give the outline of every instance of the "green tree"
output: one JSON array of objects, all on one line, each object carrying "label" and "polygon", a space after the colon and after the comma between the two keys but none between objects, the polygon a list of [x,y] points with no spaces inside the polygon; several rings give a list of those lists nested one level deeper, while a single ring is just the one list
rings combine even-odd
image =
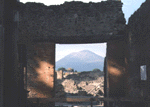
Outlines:
[{"label": "green tree", "polygon": [[96,68],[91,71],[96,72],[98,71],[101,72],[101,70],[97,68]]},{"label": "green tree", "polygon": [[67,70],[63,67],[62,67],[58,68],[57,72],[58,71],[63,70],[61,71],[65,71]]}]

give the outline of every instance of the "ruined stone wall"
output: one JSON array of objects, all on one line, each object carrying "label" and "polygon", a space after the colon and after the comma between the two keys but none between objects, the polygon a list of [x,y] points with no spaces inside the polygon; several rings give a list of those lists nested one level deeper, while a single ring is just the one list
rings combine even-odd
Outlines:
[{"label": "ruined stone wall", "polygon": [[113,41],[108,41],[107,44],[107,69],[109,80],[108,82],[109,86],[109,97],[119,97],[117,98],[122,97],[127,97],[128,91],[128,85],[127,81],[128,77],[128,73],[126,69],[125,56],[126,58],[126,42],[124,41],[115,40]]},{"label": "ruined stone wall", "polygon": [[2,20],[3,18],[2,17],[3,13],[2,15],[3,11],[3,4],[4,6],[3,2],[0,2],[0,22],[1,20],[0,25],[0,59],[1,57],[0,64],[1,64],[0,67],[0,106],[3,107],[3,79],[4,65],[4,29],[2,25]]},{"label": "ruined stone wall", "polygon": [[0,106],[3,107],[3,78],[4,64],[3,66],[4,62],[4,51],[3,53],[4,49],[4,41],[3,43],[4,39],[4,34],[2,25],[0,25],[0,52],[1,50],[0,55],[1,59],[0,62],[1,66],[0,64]]},{"label": "ruined stone wall", "polygon": [[[150,75],[149,77],[150,71],[150,52],[149,53],[150,47],[150,19],[150,1],[148,0],[146,0],[136,12],[129,18],[129,22],[127,28],[129,37],[128,38],[128,47],[130,52],[129,61],[129,72],[131,72],[130,78],[129,81],[131,84],[132,82],[131,91],[130,95],[134,97],[138,95],[139,96],[140,96],[139,93],[141,94],[140,81],[141,81],[140,74],[140,66],[142,65],[146,65],[147,74],[148,78],[147,91],[149,91],[150,87]],[[143,97],[149,96],[147,92],[147,95]]]},{"label": "ruined stone wall", "polygon": [[147,46],[146,44],[149,40],[148,41],[150,33],[150,28],[149,26],[150,22],[149,17],[150,19],[150,10],[149,12],[150,6],[150,2],[148,1],[147,1],[143,3],[140,8],[136,11],[135,12],[129,19],[128,27],[126,28],[128,28],[129,36],[130,44],[134,44],[132,46],[132,48],[135,43],[139,51],[139,56],[138,60],[140,60],[140,65],[145,65],[146,63],[146,61],[147,57],[146,59],[147,54],[146,49],[147,51]]},{"label": "ruined stone wall", "polygon": [[124,15],[122,11],[122,3],[119,1],[103,1],[98,3],[94,3],[90,2],[90,3],[77,2],[71,1],[73,2],[66,2],[63,4],[59,5],[45,6],[44,4],[36,3],[32,3],[20,4],[20,10],[19,37],[20,41],[25,41],[26,39],[30,40],[34,38],[46,38],[53,41],[54,43],[58,38],[59,37],[68,37],[72,36],[72,38],[75,38],[81,36],[91,36],[90,40],[91,38],[92,40],[95,36],[99,36],[101,38],[105,38],[103,37],[108,36],[110,38],[112,36],[122,35],[125,26],[125,22]]},{"label": "ruined stone wall", "polygon": [[56,71],[57,75],[57,79],[63,79],[63,71],[61,69],[60,71]]},{"label": "ruined stone wall", "polygon": [[150,24],[150,19],[149,21],[150,15],[150,10],[149,12],[150,6],[150,1],[147,0],[147,1],[143,3],[139,9],[131,16],[129,20],[128,29],[130,36],[129,38],[131,39],[131,43],[134,44],[138,44],[138,47],[140,59],[139,59],[141,63],[139,64],[143,65],[146,64],[146,59],[150,56],[147,53],[147,52],[149,45],[146,43],[149,43],[150,27],[149,28]]},{"label": "ruined stone wall", "polygon": [[32,43],[32,46],[31,44],[27,46],[28,52],[27,75],[27,90],[30,91],[29,94],[28,98],[45,98],[54,97],[54,78],[55,58],[55,44],[49,43]]}]

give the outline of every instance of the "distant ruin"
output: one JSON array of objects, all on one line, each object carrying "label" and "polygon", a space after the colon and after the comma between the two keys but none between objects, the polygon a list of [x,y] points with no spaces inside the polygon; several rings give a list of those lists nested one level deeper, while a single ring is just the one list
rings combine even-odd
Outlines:
[{"label": "distant ruin", "polygon": [[63,74],[63,70],[59,70],[61,71],[56,71],[57,77],[57,79],[63,79],[64,75]]}]

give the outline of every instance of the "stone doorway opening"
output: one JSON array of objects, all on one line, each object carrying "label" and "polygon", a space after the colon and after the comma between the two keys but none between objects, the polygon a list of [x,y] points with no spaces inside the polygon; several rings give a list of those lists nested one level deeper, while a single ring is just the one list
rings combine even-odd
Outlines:
[{"label": "stone doorway opening", "polygon": [[[103,71],[104,64],[104,60],[106,56],[106,43],[95,43],[91,44],[56,44],[55,63],[55,70],[57,78],[55,87],[57,87],[55,90],[55,97],[59,98],[76,97],[76,98],[81,97],[89,98],[92,97],[104,97],[104,69]],[[96,101],[92,104],[97,105],[103,105],[103,102],[101,101]],[[80,105],[84,105],[85,106],[90,105],[90,102],[81,102]],[[63,105],[63,103],[60,103],[56,102],[55,105]],[[71,104],[74,105],[79,105],[78,102],[75,102]],[[70,105],[68,102],[68,107]],[[64,103],[65,106],[67,103]]]},{"label": "stone doorway opening", "polygon": [[[29,91],[29,96],[27,96],[27,99],[33,102],[35,101],[36,103],[36,99],[40,99],[45,98],[49,96],[53,94],[54,93],[52,93],[55,88],[55,90],[60,88],[60,85],[57,86],[57,83],[53,81],[52,87],[53,91],[52,89],[46,85],[46,81],[48,80],[45,80],[45,83],[40,82],[39,80],[43,81],[44,79],[45,78],[41,78],[44,72],[44,74],[51,69],[52,71],[54,67],[53,65],[56,65],[48,62],[51,62],[47,60],[51,60],[52,62],[56,62],[55,59],[55,54],[52,54],[56,52],[55,49],[55,44],[49,43],[34,43],[29,45],[19,44],[21,50],[18,51],[23,53],[19,53],[19,59],[22,59],[22,61],[20,60],[21,65],[22,63],[22,67],[21,71],[24,71],[23,78],[24,76],[24,89]],[[65,85],[66,82],[68,82],[69,78],[76,79],[82,78],[82,79],[78,81],[71,81],[71,85],[72,83],[75,87],[74,88],[77,92],[78,90],[78,94],[74,94],[75,95],[83,96],[87,96],[91,97],[92,96],[96,96],[96,93],[92,93],[92,91],[96,92],[102,96],[104,95],[104,90],[103,92],[104,84],[104,76],[103,69],[101,70],[100,68],[100,71],[81,72],[74,72],[73,75],[68,75],[66,81],[63,80]],[[48,96],[44,96],[46,91],[42,91],[43,89],[41,85],[45,86],[52,91],[52,92],[49,93],[50,95],[47,94]],[[82,85],[87,87],[90,86],[89,91],[88,91],[82,88]],[[39,75],[40,73],[40,71],[44,71],[41,76]],[[55,76],[56,72],[51,76],[50,74],[51,77],[57,78],[53,76]],[[72,94],[74,93],[68,93],[68,95],[74,95]],[[67,96],[60,96],[64,98]],[[41,83],[40,87],[37,86]],[[84,79],[84,78],[86,79],[82,81],[83,78]],[[51,57],[48,55],[51,54]],[[100,80],[100,84],[98,83]],[[64,73],[67,74],[67,73],[68,72]],[[26,65],[27,62],[27,67]],[[54,97],[56,94],[55,92],[55,94]],[[51,46],[51,50],[50,48]],[[55,87],[54,85],[55,83]]]}]

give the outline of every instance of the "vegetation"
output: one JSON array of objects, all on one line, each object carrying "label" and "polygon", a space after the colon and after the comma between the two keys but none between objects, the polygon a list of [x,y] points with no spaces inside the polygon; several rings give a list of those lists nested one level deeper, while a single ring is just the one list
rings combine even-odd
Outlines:
[{"label": "vegetation", "polygon": [[63,71],[68,71],[63,67],[62,67],[58,68],[57,72],[58,71],[62,70]]},{"label": "vegetation", "polygon": [[[62,70],[63,72],[66,71],[74,72],[78,72],[78,71],[71,68],[65,69],[67,68],[61,67],[57,69],[59,70],[56,71],[58,71]],[[96,68],[91,71],[95,72],[102,72],[100,69]],[[81,71],[84,72],[90,72],[88,71]]]},{"label": "vegetation", "polygon": [[91,71],[96,72],[98,72],[96,71],[101,72],[101,70],[97,68],[96,68]]}]

